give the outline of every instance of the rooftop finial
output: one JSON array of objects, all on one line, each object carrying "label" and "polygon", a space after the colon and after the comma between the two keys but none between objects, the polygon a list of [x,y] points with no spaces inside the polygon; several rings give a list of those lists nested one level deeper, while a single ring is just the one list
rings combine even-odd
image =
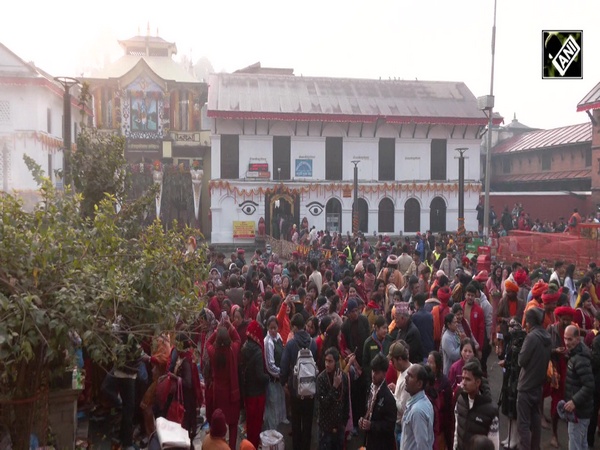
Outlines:
[{"label": "rooftop finial", "polygon": [[137,31],[137,35],[139,36],[141,35],[140,26],[138,25]]},{"label": "rooftop finial", "polygon": [[157,26],[156,33],[156,37],[159,37],[159,29]]},{"label": "rooftop finial", "polygon": [[513,120],[517,121],[515,120],[517,120],[516,115],[516,111],[514,114]]},{"label": "rooftop finial", "polygon": [[147,36],[150,36],[150,29],[149,20],[147,23]]}]

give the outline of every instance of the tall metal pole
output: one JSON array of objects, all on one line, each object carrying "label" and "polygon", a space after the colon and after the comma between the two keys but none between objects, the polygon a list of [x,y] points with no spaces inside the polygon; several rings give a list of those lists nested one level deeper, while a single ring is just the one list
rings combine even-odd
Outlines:
[{"label": "tall metal pole", "polygon": [[69,77],[55,77],[54,80],[61,84],[64,88],[63,101],[63,177],[63,186],[65,187],[71,184],[71,167],[70,162],[72,141],[71,136],[71,98],[70,89],[72,86],[80,84],[80,83],[77,79]]},{"label": "tall metal pole", "polygon": [[458,148],[455,150],[459,152],[459,182],[458,205],[458,227],[457,234],[459,237],[465,235],[464,218],[464,184],[465,180],[464,175],[464,152],[468,150],[468,148]]},{"label": "tall metal pole", "polygon": [[[484,227],[483,232],[486,239],[490,236],[489,228],[490,198],[491,162],[492,139],[493,117],[493,103],[488,111],[489,117],[488,123],[487,150],[486,157],[485,180],[484,214]],[[491,71],[490,92],[490,96],[493,102],[494,75],[495,59],[496,22],[496,8],[497,0],[494,0],[494,13],[492,33],[491,52]]]},{"label": "tall metal pole", "polygon": [[354,160],[350,162],[354,164],[354,199],[352,213],[352,230],[353,234],[358,232],[359,225],[358,208],[358,169],[357,165],[361,160]]}]

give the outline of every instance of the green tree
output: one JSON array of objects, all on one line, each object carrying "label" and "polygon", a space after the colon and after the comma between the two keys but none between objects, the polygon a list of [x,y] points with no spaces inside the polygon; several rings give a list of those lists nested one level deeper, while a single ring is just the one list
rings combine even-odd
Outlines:
[{"label": "green tree", "polygon": [[[176,319],[181,317],[193,323],[200,306],[195,281],[203,279],[207,275],[203,248],[192,254],[184,253],[188,236],[198,236],[200,232],[188,228],[181,230],[175,226],[166,231],[158,220],[148,227],[140,227],[140,216],[153,199],[153,193],[117,211],[117,196],[109,193],[92,205],[93,211],[82,213],[88,204],[83,192],[57,192],[35,163],[29,160],[36,178],[41,182],[42,202],[31,212],[24,212],[20,199],[7,193],[0,197],[0,400],[20,400],[30,398],[55,377],[61,377],[73,364],[72,353],[74,332],[80,336],[91,359],[100,364],[122,363],[126,356],[124,351],[127,344],[162,331],[174,330]],[[14,448],[19,450],[28,448],[33,415],[31,403],[17,403],[11,408],[2,410],[0,415],[10,430]],[[116,334],[114,325],[118,322],[126,325],[126,340],[121,339],[122,333]]]}]

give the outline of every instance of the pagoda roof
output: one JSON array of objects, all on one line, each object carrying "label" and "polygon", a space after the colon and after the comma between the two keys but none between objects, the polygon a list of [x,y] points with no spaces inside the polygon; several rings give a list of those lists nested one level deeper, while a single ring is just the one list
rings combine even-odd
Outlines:
[{"label": "pagoda roof", "polygon": [[190,73],[180,64],[168,57],[160,56],[147,56],[125,55],[116,61],[97,71],[93,72],[89,78],[94,79],[117,79],[121,78],[136,68],[140,64],[144,65],[153,72],[156,76],[165,81],[172,81],[180,83],[201,83],[194,75]]}]

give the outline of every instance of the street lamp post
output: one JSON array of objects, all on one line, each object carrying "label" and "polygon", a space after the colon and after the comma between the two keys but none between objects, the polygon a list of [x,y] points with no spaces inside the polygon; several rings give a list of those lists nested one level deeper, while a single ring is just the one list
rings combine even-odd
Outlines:
[{"label": "street lamp post", "polygon": [[71,99],[70,88],[75,85],[79,85],[80,83],[77,79],[70,77],[64,77],[55,77],[54,80],[61,84],[64,88],[63,99],[63,148],[63,186],[67,186],[71,184],[71,167],[70,163],[72,138],[71,137]]},{"label": "street lamp post", "polygon": [[465,183],[464,174],[464,152],[468,150],[468,148],[457,148],[456,151],[459,152],[459,182],[458,205],[458,226],[457,235],[460,237],[465,234],[464,219],[464,181]]},{"label": "street lamp post", "polygon": [[494,86],[495,49],[496,33],[496,8],[497,0],[494,0],[494,12],[492,32],[491,53],[491,68],[490,91],[487,103],[488,118],[487,143],[485,178],[484,216],[484,225],[483,232],[486,239],[490,236],[489,224],[490,202],[491,159],[492,141],[493,116],[494,98],[493,90]]},{"label": "street lamp post", "polygon": [[353,234],[358,232],[359,225],[358,208],[358,168],[357,166],[360,160],[352,160],[351,163],[354,164],[354,199],[352,211],[352,230]]}]

